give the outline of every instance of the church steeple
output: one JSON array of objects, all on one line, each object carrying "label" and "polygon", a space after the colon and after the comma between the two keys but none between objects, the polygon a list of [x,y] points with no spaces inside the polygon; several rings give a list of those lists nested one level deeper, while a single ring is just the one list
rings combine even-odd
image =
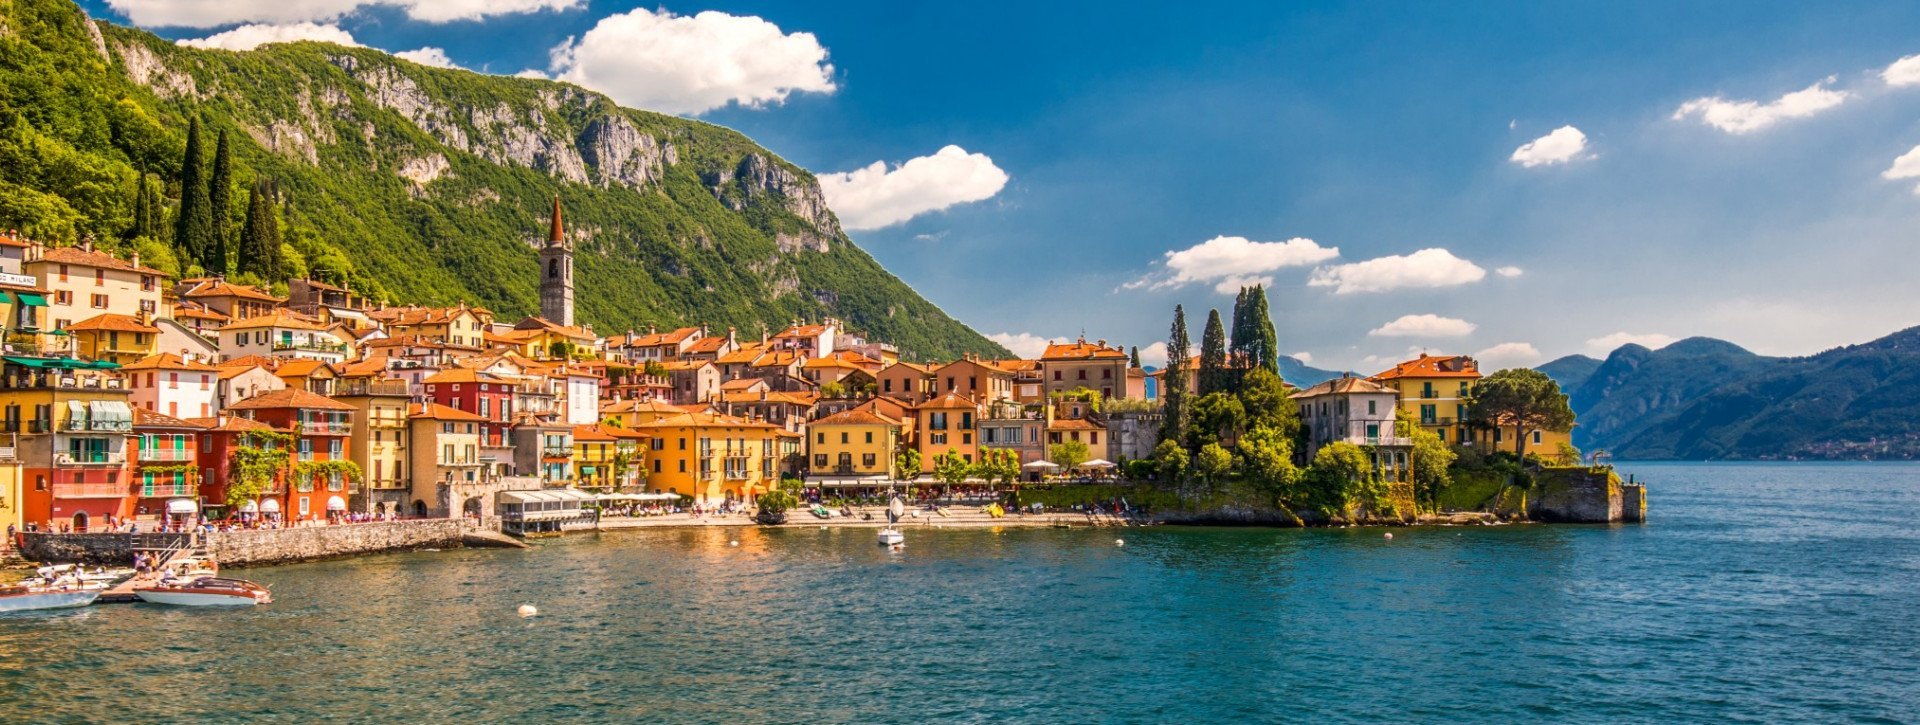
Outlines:
[{"label": "church steeple", "polygon": [[549,238],[539,253],[542,275],[540,288],[541,292],[541,316],[549,321],[568,326],[574,325],[574,293],[572,275],[572,245],[564,238],[561,205],[557,195],[553,203]]}]

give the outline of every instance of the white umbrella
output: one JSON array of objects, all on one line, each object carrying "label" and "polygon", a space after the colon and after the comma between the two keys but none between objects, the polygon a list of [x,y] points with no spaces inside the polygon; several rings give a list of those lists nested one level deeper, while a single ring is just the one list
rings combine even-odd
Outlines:
[{"label": "white umbrella", "polygon": [[1096,459],[1080,464],[1081,468],[1113,468],[1116,464],[1103,459]]},{"label": "white umbrella", "polygon": [[1021,466],[1024,469],[1033,470],[1056,469],[1060,467],[1056,464],[1043,460],[1037,460]]}]

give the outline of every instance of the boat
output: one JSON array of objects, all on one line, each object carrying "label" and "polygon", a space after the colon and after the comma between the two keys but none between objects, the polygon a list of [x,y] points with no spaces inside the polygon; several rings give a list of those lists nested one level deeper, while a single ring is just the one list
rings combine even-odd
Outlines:
[{"label": "boat", "polygon": [[188,606],[240,606],[271,603],[272,599],[267,588],[248,580],[214,577],[201,577],[193,579],[171,580],[149,587],[136,587],[133,592],[141,600],[149,603]]},{"label": "boat", "polygon": [[878,545],[891,547],[904,545],[904,537],[902,533],[893,527],[889,526],[882,529],[878,532]]},{"label": "boat", "polygon": [[904,536],[895,526],[904,511],[904,504],[897,495],[892,498],[887,508],[888,525],[878,532],[878,544],[883,547],[894,548],[900,548],[904,546]]},{"label": "boat", "polygon": [[68,584],[52,585],[20,584],[0,588],[0,612],[13,612],[82,607],[92,604],[104,591],[103,587]]},{"label": "boat", "polygon": [[810,510],[812,514],[821,519],[828,519],[832,518],[832,512],[823,506],[816,503]]},{"label": "boat", "polygon": [[128,568],[95,568],[90,570],[76,564],[59,564],[39,567],[36,571],[36,577],[28,580],[23,584],[41,584],[45,585],[76,584],[85,588],[108,589],[134,576],[135,570]]}]

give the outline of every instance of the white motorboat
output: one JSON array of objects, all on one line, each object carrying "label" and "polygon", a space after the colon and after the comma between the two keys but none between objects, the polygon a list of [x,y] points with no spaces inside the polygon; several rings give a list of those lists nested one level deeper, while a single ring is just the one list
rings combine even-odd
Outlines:
[{"label": "white motorboat", "polygon": [[184,606],[242,606],[271,603],[272,599],[267,588],[247,580],[212,577],[202,577],[188,580],[173,580],[150,587],[136,587],[133,592],[141,600],[150,603]]},{"label": "white motorboat", "polygon": [[880,530],[878,533],[878,544],[886,547],[900,546],[904,544],[904,537],[901,532],[890,526]]},{"label": "white motorboat", "polygon": [[0,612],[11,612],[82,607],[92,604],[102,594],[103,588],[72,585],[14,585],[0,588]]}]

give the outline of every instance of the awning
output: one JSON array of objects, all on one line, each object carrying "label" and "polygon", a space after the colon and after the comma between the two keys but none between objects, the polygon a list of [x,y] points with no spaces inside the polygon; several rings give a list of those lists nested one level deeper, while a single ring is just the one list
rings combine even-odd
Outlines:
[{"label": "awning", "polygon": [[95,363],[76,359],[64,358],[51,358],[5,356],[4,360],[9,363],[31,368],[44,369],[90,369],[98,367]]},{"label": "awning", "polygon": [[259,502],[252,500],[248,500],[240,507],[239,512],[244,513],[258,513],[260,509]]},{"label": "awning", "polygon": [[269,498],[262,501],[260,507],[260,512],[279,512],[281,507],[277,499],[273,499]]},{"label": "awning", "polygon": [[102,424],[111,424],[105,428],[115,430],[130,430],[132,426],[132,411],[124,401],[102,401],[90,401],[89,406],[92,420],[96,429],[100,429]]},{"label": "awning", "polygon": [[89,419],[89,407],[85,401],[75,400],[68,400],[67,404],[68,410],[68,424],[77,430],[87,428],[87,423]]},{"label": "awning", "polygon": [[808,485],[818,486],[823,488],[884,486],[892,484],[892,479],[888,475],[880,474],[878,475],[854,476],[810,476],[807,481]]},{"label": "awning", "polygon": [[345,500],[338,496],[329,497],[327,504],[327,511],[344,511],[348,508]]},{"label": "awning", "polygon": [[44,296],[36,293],[20,292],[15,292],[14,295],[21,303],[30,306],[37,306],[42,307],[49,306]]},{"label": "awning", "polygon": [[177,514],[191,514],[197,511],[197,503],[191,499],[181,498],[167,500],[166,507],[168,513]]},{"label": "awning", "polygon": [[363,314],[357,311],[349,309],[333,307],[328,307],[324,309],[329,316],[339,319],[347,319],[362,322],[369,322],[370,318]]}]

